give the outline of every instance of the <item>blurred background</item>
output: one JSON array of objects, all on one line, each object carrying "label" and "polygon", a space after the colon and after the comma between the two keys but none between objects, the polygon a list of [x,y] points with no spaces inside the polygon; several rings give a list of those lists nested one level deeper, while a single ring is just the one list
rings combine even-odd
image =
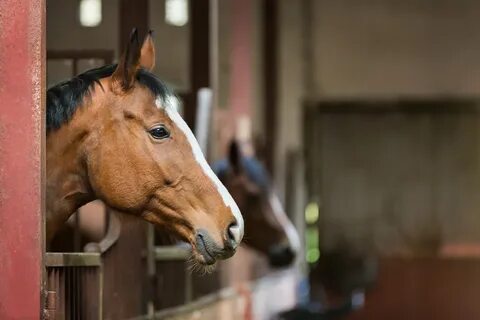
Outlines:
[{"label": "blurred background", "polygon": [[196,133],[203,124],[208,143],[204,149],[211,164],[227,155],[231,140],[237,141],[245,158],[256,157],[270,175],[270,184],[301,240],[293,261],[277,267],[264,251],[247,242],[257,235],[245,234],[246,245],[230,260],[220,264],[214,273],[203,275],[189,272],[182,245],[135,219],[119,218],[100,203],[90,204],[78,211],[57,241],[56,252],[91,250],[92,245],[115,239],[103,256],[103,283],[97,303],[89,303],[107,319],[419,319],[480,319],[480,305],[476,302],[480,288],[480,122],[478,102],[480,85],[480,3],[470,0],[47,0],[47,81],[49,86],[89,69],[117,61],[132,28],[137,27],[141,35],[153,28],[157,57],[154,73],[174,88],[181,99],[183,116]]}]

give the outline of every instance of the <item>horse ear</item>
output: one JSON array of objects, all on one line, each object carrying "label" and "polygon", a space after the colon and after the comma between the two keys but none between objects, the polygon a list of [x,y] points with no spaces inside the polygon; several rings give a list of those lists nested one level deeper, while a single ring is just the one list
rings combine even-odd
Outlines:
[{"label": "horse ear", "polygon": [[141,50],[138,38],[138,33],[136,28],[134,28],[131,33],[129,41],[125,50],[120,60],[116,69],[112,75],[112,84],[114,91],[119,91],[123,92],[127,91],[132,87],[135,80],[136,74],[140,66],[140,54]]},{"label": "horse ear", "polygon": [[241,171],[242,167],[241,162],[242,156],[241,152],[240,147],[237,141],[233,140],[232,140],[229,147],[228,158],[230,164],[235,174],[239,174]]},{"label": "horse ear", "polygon": [[140,61],[140,66],[147,70],[152,71],[155,65],[155,49],[153,39],[153,32],[151,29],[147,34],[144,40],[143,44],[141,48]]}]

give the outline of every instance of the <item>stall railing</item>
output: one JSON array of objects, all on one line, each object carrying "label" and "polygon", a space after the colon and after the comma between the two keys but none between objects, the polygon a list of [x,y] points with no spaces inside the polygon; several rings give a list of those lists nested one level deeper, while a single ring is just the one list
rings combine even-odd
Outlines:
[{"label": "stall railing", "polygon": [[71,319],[82,319],[91,320],[101,319],[102,311],[102,266],[100,253],[46,253],[45,260],[47,275],[47,290],[46,313],[45,318],[48,320]]}]

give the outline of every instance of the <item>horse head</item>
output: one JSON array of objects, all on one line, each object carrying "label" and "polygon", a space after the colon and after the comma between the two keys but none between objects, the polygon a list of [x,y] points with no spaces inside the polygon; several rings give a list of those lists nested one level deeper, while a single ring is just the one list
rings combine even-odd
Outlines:
[{"label": "horse head", "polygon": [[243,213],[246,222],[245,227],[246,236],[245,243],[249,246],[267,255],[272,266],[277,267],[287,266],[293,262],[300,248],[299,236],[293,225],[288,218],[277,196],[271,186],[268,175],[265,169],[257,159],[243,156],[237,143],[233,140],[229,147],[229,157],[213,164],[213,169],[230,192]]},{"label": "horse head", "polygon": [[134,215],[170,231],[192,245],[195,260],[203,264],[213,264],[217,260],[232,256],[243,237],[243,219],[235,202],[208,165],[190,129],[177,111],[178,99],[151,71],[155,62],[155,52],[151,32],[140,45],[135,29],[118,64],[91,70],[69,81],[59,84],[47,92],[47,238],[51,238],[60,225],[80,206],[95,199],[100,199],[113,209]]}]

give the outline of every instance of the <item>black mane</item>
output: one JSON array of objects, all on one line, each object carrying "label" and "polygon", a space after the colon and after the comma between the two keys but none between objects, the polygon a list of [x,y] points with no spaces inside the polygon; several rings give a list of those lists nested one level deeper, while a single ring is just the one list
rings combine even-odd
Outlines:
[{"label": "black mane", "polygon": [[[46,117],[46,126],[47,132],[58,129],[70,120],[85,97],[89,95],[91,89],[92,91],[95,83],[100,84],[100,79],[107,77],[112,75],[116,68],[116,63],[98,68],[89,70],[69,80],[60,83],[48,89],[47,94]],[[160,97],[165,102],[172,93],[165,83],[164,83],[151,73],[141,68],[137,73],[137,81],[148,88],[156,97]]]}]

